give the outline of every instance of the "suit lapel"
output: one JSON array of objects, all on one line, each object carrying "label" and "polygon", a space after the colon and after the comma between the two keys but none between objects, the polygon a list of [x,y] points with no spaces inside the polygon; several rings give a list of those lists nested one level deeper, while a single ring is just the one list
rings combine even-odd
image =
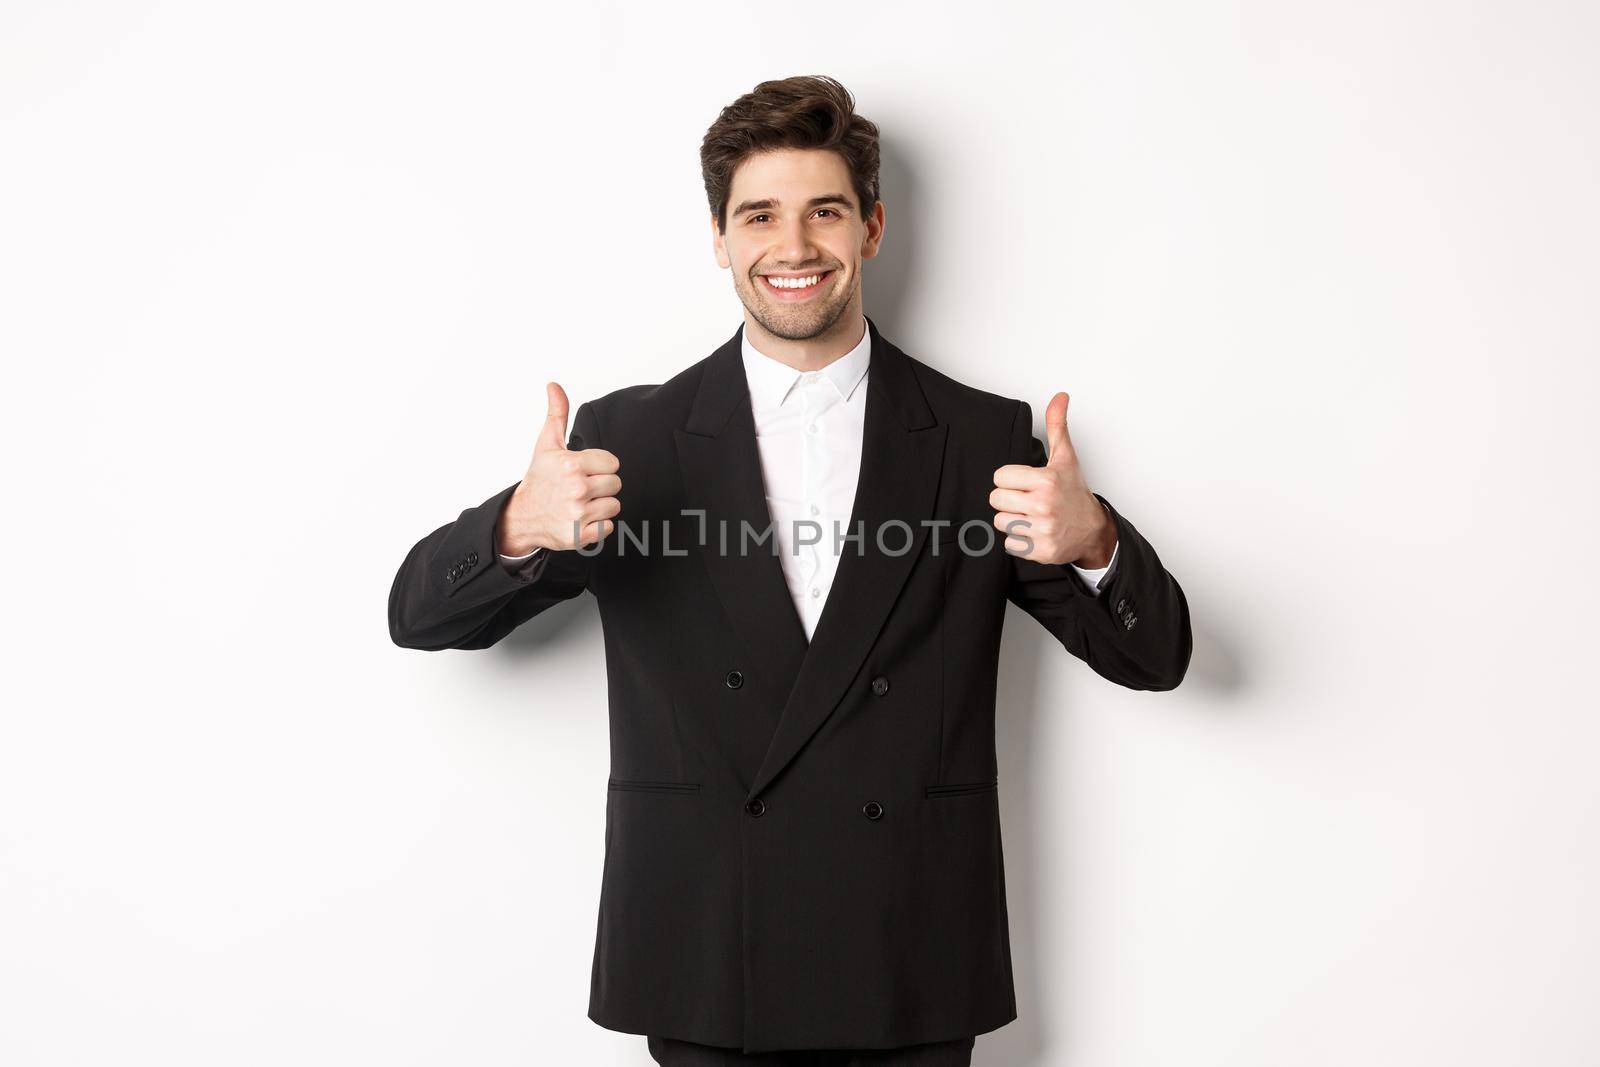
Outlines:
[{"label": "suit lapel", "polygon": [[[929,528],[920,521],[932,515],[942,465],[946,426],[934,421],[907,356],[883,338],[870,318],[871,343],[861,462],[852,514],[846,534],[862,533],[861,545],[845,542],[833,584],[768,749],[748,793],[753,799],[781,772],[834,710],[861,666],[926,541]],[[738,622],[754,627],[756,611],[780,612],[771,591],[754,591]],[[771,571],[782,599],[782,617],[803,632],[776,559],[770,559]],[[749,575],[767,585],[765,573]],[[770,619],[764,626],[769,635],[775,628]],[[883,548],[878,543],[878,530],[883,529]],[[749,452],[756,454],[752,436]],[[748,418],[748,396],[743,406]]]},{"label": "suit lapel", "polygon": [[[786,691],[797,675],[806,650],[806,635],[784,579],[773,536],[761,545],[749,540],[746,551],[740,552],[742,523],[757,537],[771,528],[749,395],[741,354],[742,326],[708,359],[686,426],[673,431],[688,508],[704,510],[704,539],[694,529],[686,540],[704,542],[693,549],[701,555],[713,587],[745,649],[751,669]],[[694,527],[699,517],[691,515],[684,518]],[[726,531],[727,551],[722,548],[721,531]]]}]

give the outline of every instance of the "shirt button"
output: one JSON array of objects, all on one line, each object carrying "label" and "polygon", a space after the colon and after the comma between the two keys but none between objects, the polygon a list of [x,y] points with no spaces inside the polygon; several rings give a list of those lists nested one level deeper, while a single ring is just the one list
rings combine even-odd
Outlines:
[{"label": "shirt button", "polygon": [[744,681],[742,673],[737,670],[730,670],[725,677],[725,683],[728,688],[733,689],[737,689],[741,687]]},{"label": "shirt button", "polygon": [[764,801],[758,798],[749,801],[745,806],[745,811],[753,817],[759,817],[764,814],[765,808]]},{"label": "shirt button", "polygon": [[810,595],[815,598],[820,596],[820,587],[812,587],[810,591]]},{"label": "shirt button", "polygon": [[820,510],[819,506],[812,504],[809,508],[810,514],[814,516],[820,514]]},{"label": "shirt button", "polygon": [[884,807],[879,803],[874,801],[868,803],[863,806],[862,811],[869,819],[875,820],[880,819],[884,812]]},{"label": "shirt button", "polygon": [[815,423],[807,424],[807,432],[813,434],[817,433],[818,431],[817,425]]}]

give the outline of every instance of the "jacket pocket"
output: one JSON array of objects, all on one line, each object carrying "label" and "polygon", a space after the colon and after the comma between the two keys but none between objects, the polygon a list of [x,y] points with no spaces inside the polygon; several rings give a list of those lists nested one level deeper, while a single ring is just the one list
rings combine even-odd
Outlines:
[{"label": "jacket pocket", "polygon": [[997,778],[973,782],[929,785],[925,787],[925,795],[929,798],[937,798],[993,792],[997,790]]},{"label": "jacket pocket", "polygon": [[701,788],[700,783],[647,780],[636,780],[612,778],[608,778],[608,789],[677,794],[698,794]]}]

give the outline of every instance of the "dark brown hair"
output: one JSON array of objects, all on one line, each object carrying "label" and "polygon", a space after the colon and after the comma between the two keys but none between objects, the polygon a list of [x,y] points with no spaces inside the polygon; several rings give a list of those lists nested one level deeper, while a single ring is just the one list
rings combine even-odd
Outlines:
[{"label": "dark brown hair", "polygon": [[719,231],[726,231],[729,193],[735,169],[753,154],[780,148],[825,149],[837,152],[847,164],[863,218],[879,199],[879,149],[877,125],[855,113],[854,99],[841,83],[828,76],[796,76],[778,80],[764,81],[723,109],[703,138],[700,153],[704,183],[711,210],[716,215]]}]

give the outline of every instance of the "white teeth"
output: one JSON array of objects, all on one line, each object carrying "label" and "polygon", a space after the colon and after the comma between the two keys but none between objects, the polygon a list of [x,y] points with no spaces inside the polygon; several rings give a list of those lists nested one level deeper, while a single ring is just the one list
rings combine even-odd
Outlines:
[{"label": "white teeth", "polygon": [[791,278],[768,276],[766,278],[767,282],[777,288],[787,288],[794,289],[810,287],[819,283],[821,274],[800,278]]}]

